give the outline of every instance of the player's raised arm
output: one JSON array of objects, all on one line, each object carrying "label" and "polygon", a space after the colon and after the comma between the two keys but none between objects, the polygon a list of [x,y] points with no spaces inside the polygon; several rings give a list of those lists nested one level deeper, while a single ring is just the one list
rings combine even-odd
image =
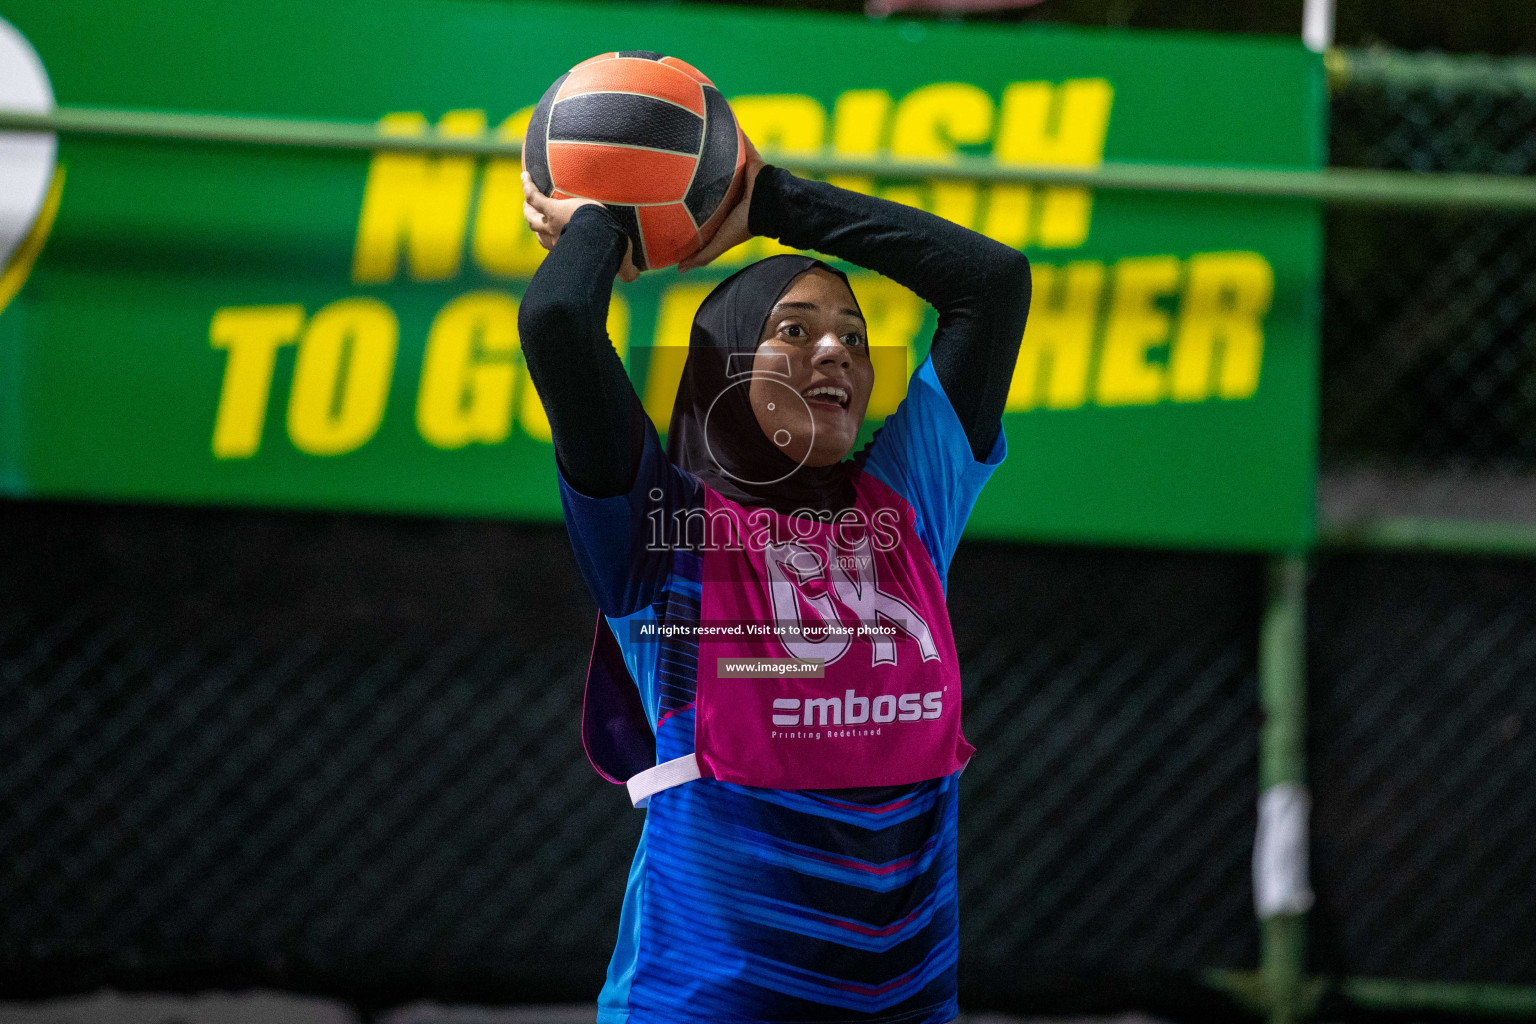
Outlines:
[{"label": "player's raised arm", "polygon": [[726,222],[717,238],[682,268],[702,265],[751,235],[769,235],[795,247],[827,253],[876,271],[907,287],[934,306],[940,315],[932,346],[933,367],[978,459],[984,458],[996,440],[1030,304],[1031,284],[1028,260],[1022,253],[936,216],[900,204],[797,177],[771,165],[757,175],[747,201]]},{"label": "player's raised arm", "polygon": [[627,493],[632,481],[642,410],[632,385],[605,329],[614,275],[632,281],[637,275],[628,254],[631,243],[616,218],[598,202],[574,199],[557,200],[541,195],[524,175],[525,217],[549,253],[529,284],[520,308],[519,331],[528,371],[548,415],[556,455],[565,478],[578,491],[595,498]]}]

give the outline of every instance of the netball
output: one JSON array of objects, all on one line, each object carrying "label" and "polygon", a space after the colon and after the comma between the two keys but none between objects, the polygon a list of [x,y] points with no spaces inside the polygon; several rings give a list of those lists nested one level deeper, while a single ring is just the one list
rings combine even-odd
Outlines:
[{"label": "netball", "polygon": [[604,53],[578,64],[549,87],[534,111],[524,141],[524,165],[540,192],[555,198],[579,197],[602,201],[617,215],[633,243],[633,264],[641,270],[669,267],[697,251],[707,242],[740,193],[745,156],[741,134],[729,106],[711,80],[686,62],[648,50]]}]

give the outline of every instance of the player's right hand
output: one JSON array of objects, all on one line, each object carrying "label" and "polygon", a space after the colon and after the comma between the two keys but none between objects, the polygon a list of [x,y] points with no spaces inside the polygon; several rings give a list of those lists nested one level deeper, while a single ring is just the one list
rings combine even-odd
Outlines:
[{"label": "player's right hand", "polygon": [[[576,210],[590,204],[598,204],[596,200],[575,198],[563,199],[554,199],[540,193],[525,170],[521,175],[525,200],[523,211],[526,221],[546,250],[552,250]],[[627,283],[636,280],[640,274],[632,262],[632,243],[627,243],[625,256],[618,273],[619,278]]]}]

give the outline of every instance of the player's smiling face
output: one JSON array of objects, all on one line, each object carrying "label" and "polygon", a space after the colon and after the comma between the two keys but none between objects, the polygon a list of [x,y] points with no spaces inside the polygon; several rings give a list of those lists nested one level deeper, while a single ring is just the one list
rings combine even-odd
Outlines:
[{"label": "player's smiling face", "polygon": [[874,379],[865,323],[849,287],[840,277],[816,268],[799,276],[778,300],[768,316],[756,354],[749,394],[756,419],[767,437],[795,462],[817,467],[835,464],[851,452],[864,418]]}]

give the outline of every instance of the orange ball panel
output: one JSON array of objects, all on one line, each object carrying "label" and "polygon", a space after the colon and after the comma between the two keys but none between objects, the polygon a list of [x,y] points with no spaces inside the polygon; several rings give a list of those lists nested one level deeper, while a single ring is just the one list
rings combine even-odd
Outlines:
[{"label": "orange ball panel", "polygon": [[578,70],[573,70],[560,90],[559,99],[586,93],[601,92],[620,92],[647,95],[671,101],[703,117],[705,113],[703,92],[698,82],[680,70],[656,61],[638,58],[616,58],[592,64],[578,65]]},{"label": "orange ball panel", "polygon": [[680,70],[700,84],[713,86],[713,82],[701,72],[690,64],[677,58],[668,56],[661,59],[660,63],[672,66]]},{"label": "orange ball panel", "polygon": [[572,71],[600,61],[604,61],[614,59],[617,55],[617,51],[611,51],[606,53],[600,54],[587,59],[572,67]]},{"label": "orange ball panel", "polygon": [[678,201],[685,194],[693,175],[696,159],[691,155],[588,143],[550,142],[547,148],[551,178],[555,188],[569,194],[618,204],[652,204]]},{"label": "orange ball panel", "polygon": [[701,244],[698,232],[685,206],[680,203],[657,206],[641,206],[637,210],[641,234],[645,244],[647,263],[654,269],[672,265],[696,251]]}]

